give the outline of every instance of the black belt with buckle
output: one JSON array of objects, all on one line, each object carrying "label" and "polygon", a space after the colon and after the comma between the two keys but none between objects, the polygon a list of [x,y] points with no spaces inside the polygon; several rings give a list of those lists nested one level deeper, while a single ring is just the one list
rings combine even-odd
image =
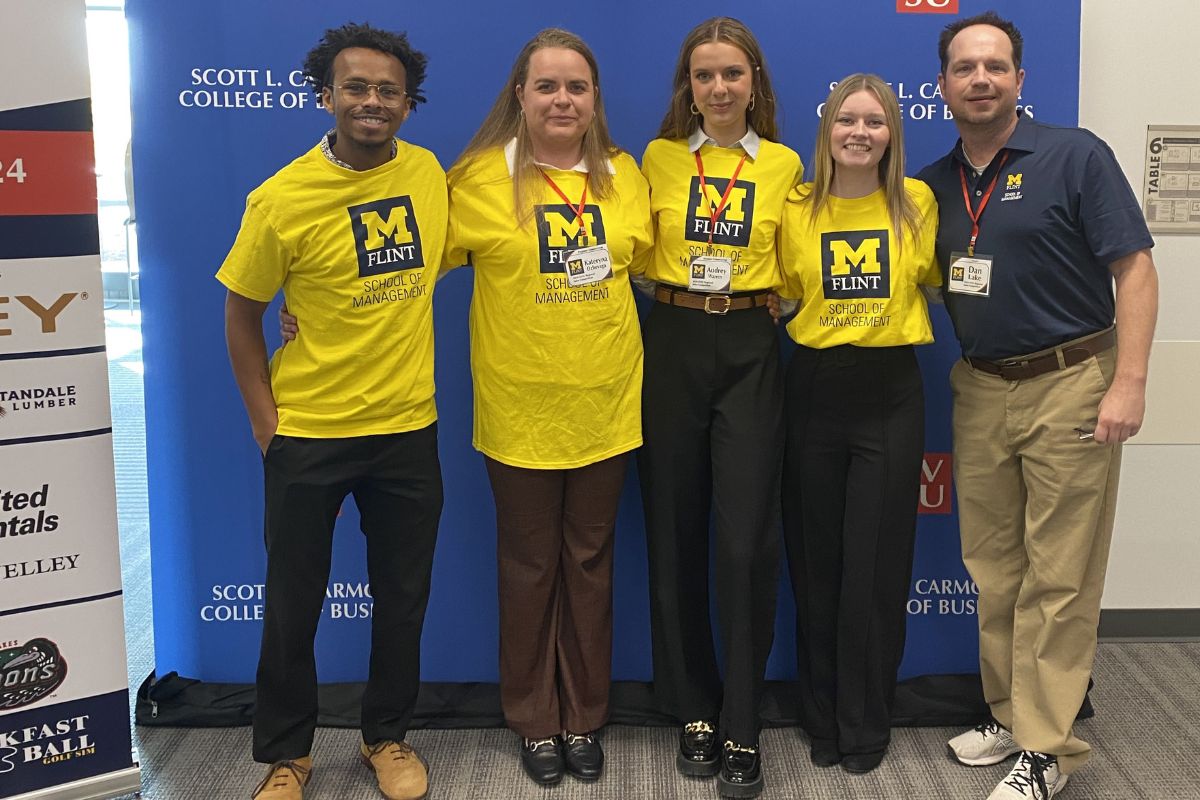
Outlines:
[{"label": "black belt with buckle", "polygon": [[1110,349],[1116,344],[1115,328],[1109,328],[1100,332],[1071,341],[1050,349],[1029,355],[994,361],[964,356],[964,360],[977,370],[1011,381],[1024,380],[1073,366]]}]

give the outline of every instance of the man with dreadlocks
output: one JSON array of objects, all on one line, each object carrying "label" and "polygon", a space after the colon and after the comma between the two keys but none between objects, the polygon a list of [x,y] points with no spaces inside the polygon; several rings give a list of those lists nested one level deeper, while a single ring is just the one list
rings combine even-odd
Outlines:
[{"label": "man with dreadlocks", "polygon": [[[382,793],[391,800],[415,800],[428,794],[427,767],[405,739],[418,691],[420,638],[429,593],[432,558],[443,498],[438,456],[433,372],[432,293],[446,233],[447,196],[444,172],[431,152],[394,138],[421,95],[426,59],[401,35],[351,23],[327,32],[305,61],[304,74],[335,125],[317,144],[250,193],[240,231],[217,277],[228,289],[225,313],[229,357],[264,464],[267,568],[264,618],[253,729],[253,757],[272,766],[252,795],[257,800],[300,800],[312,770],[311,748],[318,714],[313,643],[329,577],[333,524],[346,494],[354,496],[366,540],[369,581],[374,602],[369,677],[363,697],[361,759],[376,773]],[[268,361],[262,327],[263,312],[281,288],[290,309],[306,321],[304,333]]]}]

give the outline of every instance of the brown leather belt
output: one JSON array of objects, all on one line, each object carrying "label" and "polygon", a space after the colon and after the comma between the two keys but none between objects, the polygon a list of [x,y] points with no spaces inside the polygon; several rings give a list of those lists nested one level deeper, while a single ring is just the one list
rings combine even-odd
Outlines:
[{"label": "brown leather belt", "polygon": [[964,356],[964,360],[977,370],[1011,381],[1024,380],[1073,366],[1113,347],[1116,342],[1115,328],[1110,328],[1094,334],[1033,354],[1006,359],[996,362]]},{"label": "brown leather belt", "polygon": [[769,292],[763,292],[733,296],[721,294],[712,294],[696,293],[659,283],[655,289],[655,299],[667,304],[704,311],[710,314],[724,315],[730,311],[742,310],[765,306]]}]

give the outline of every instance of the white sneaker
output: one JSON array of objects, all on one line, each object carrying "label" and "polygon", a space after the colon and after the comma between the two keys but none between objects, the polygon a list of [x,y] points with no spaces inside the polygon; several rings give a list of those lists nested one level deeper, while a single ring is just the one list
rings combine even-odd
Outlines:
[{"label": "white sneaker", "polygon": [[952,755],[958,762],[968,766],[988,766],[997,764],[1021,751],[1009,731],[993,719],[949,740],[948,745]]},{"label": "white sneaker", "polygon": [[1056,758],[1050,755],[1031,751],[1023,751],[1015,766],[1006,778],[1000,782],[989,796],[987,800],[1050,800],[1062,790],[1068,780],[1068,776],[1060,772]]}]

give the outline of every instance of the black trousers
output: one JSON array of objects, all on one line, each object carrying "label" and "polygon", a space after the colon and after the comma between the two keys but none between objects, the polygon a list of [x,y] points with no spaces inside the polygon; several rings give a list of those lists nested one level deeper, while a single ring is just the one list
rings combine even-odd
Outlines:
[{"label": "black trousers", "polygon": [[803,723],[812,738],[834,741],[843,754],[872,753],[886,749],[890,739],[891,708],[903,649],[924,440],[924,401],[921,375],[912,346],[869,348],[843,346],[821,350],[799,347],[787,370],[787,442],[783,484],[785,538],[797,611],[797,649]]},{"label": "black trousers", "polygon": [[[665,711],[683,722],[720,717],[721,735],[743,745],[756,744],[759,730],[758,708],[765,668],[773,640],[779,559],[778,499],[782,452],[782,382],[776,329],[765,307],[735,311],[722,316],[656,302],[647,319],[644,334],[643,446],[638,457],[648,543],[655,692]],[[724,682],[718,663],[709,612],[710,523],[713,535],[716,601],[722,649]]]},{"label": "black trousers", "polygon": [[256,685],[257,697],[253,723],[254,760],[267,763],[305,756],[311,749],[318,713],[314,640],[329,577],[334,521],[344,498],[352,493],[361,516],[361,529],[366,538],[368,575],[374,604],[369,676],[362,702],[362,735],[368,744],[405,738],[418,692],[420,639],[429,593],[433,553],[443,499],[435,423],[421,430],[395,434],[319,440],[276,435],[264,456],[267,568],[263,633]]}]

